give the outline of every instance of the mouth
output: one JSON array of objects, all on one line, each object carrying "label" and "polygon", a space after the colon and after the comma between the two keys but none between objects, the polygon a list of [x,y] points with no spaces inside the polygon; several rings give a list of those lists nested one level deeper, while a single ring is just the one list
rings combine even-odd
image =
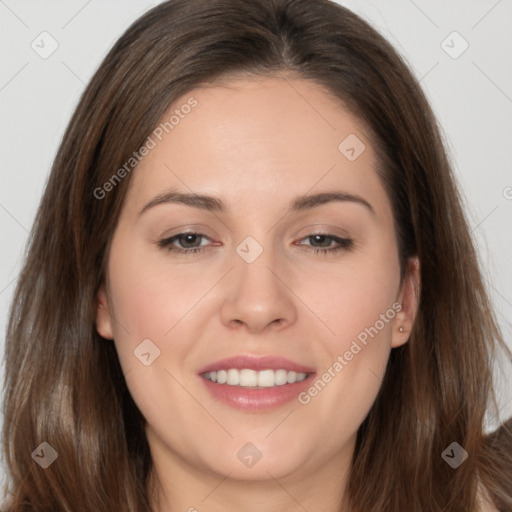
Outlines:
[{"label": "mouth", "polygon": [[242,355],[222,360],[201,369],[198,374],[211,396],[223,403],[240,410],[258,412],[279,407],[297,398],[300,393],[309,386],[312,379],[316,373],[314,369],[280,357],[256,357],[248,355]]},{"label": "mouth", "polygon": [[310,373],[304,372],[287,371],[286,369],[267,369],[259,371],[247,368],[242,369],[232,368],[216,371],[206,372],[201,375],[206,379],[218,384],[242,387],[252,389],[260,389],[271,388],[288,384],[294,384],[302,381],[306,379]]}]

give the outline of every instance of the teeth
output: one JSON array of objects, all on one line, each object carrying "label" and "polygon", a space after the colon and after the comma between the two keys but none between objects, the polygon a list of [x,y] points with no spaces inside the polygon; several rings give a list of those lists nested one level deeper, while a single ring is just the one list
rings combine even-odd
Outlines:
[{"label": "teeth", "polygon": [[239,372],[235,369],[229,369],[227,372],[227,384],[230,385],[239,385],[240,383],[240,376]]},{"label": "teeth", "polygon": [[272,370],[270,369],[259,371],[248,369],[239,369],[229,368],[231,369],[208,372],[202,375],[207,379],[220,384],[225,384],[233,386],[250,387],[258,387],[262,388],[280,386],[286,384],[291,384],[302,381],[307,377],[308,373],[298,373],[294,371],[288,371],[284,369]]}]

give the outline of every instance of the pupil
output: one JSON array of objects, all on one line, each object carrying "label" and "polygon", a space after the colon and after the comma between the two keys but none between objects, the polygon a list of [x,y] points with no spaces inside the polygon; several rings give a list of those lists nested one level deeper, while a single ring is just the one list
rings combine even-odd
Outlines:
[{"label": "pupil", "polygon": [[184,238],[185,242],[185,246],[188,243],[193,243],[194,239],[198,236],[194,234],[187,234],[182,237],[182,241]]},{"label": "pupil", "polygon": [[329,238],[325,235],[314,235],[314,239],[321,243],[324,247],[326,244],[322,244],[322,241],[326,242],[325,241]]}]

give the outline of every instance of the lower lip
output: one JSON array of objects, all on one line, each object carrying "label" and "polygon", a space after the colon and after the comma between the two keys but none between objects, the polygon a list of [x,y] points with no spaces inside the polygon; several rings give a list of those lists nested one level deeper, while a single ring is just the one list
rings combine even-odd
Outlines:
[{"label": "lower lip", "polygon": [[272,387],[258,389],[241,387],[215,383],[201,376],[200,377],[207,389],[213,397],[230,406],[237,409],[247,411],[263,411],[277,408],[297,398],[299,394],[309,387],[315,374],[311,373],[307,378],[300,382]]}]

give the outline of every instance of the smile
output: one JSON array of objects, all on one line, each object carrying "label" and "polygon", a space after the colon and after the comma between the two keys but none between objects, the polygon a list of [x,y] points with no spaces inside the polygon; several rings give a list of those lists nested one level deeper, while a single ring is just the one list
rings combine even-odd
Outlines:
[{"label": "smile", "polygon": [[207,372],[201,375],[206,379],[218,384],[224,384],[230,386],[237,386],[247,388],[254,388],[258,389],[275,387],[300,382],[307,378],[308,373],[302,372],[289,371],[285,369],[268,369],[257,371],[248,368],[242,369],[231,368],[224,370]]}]

